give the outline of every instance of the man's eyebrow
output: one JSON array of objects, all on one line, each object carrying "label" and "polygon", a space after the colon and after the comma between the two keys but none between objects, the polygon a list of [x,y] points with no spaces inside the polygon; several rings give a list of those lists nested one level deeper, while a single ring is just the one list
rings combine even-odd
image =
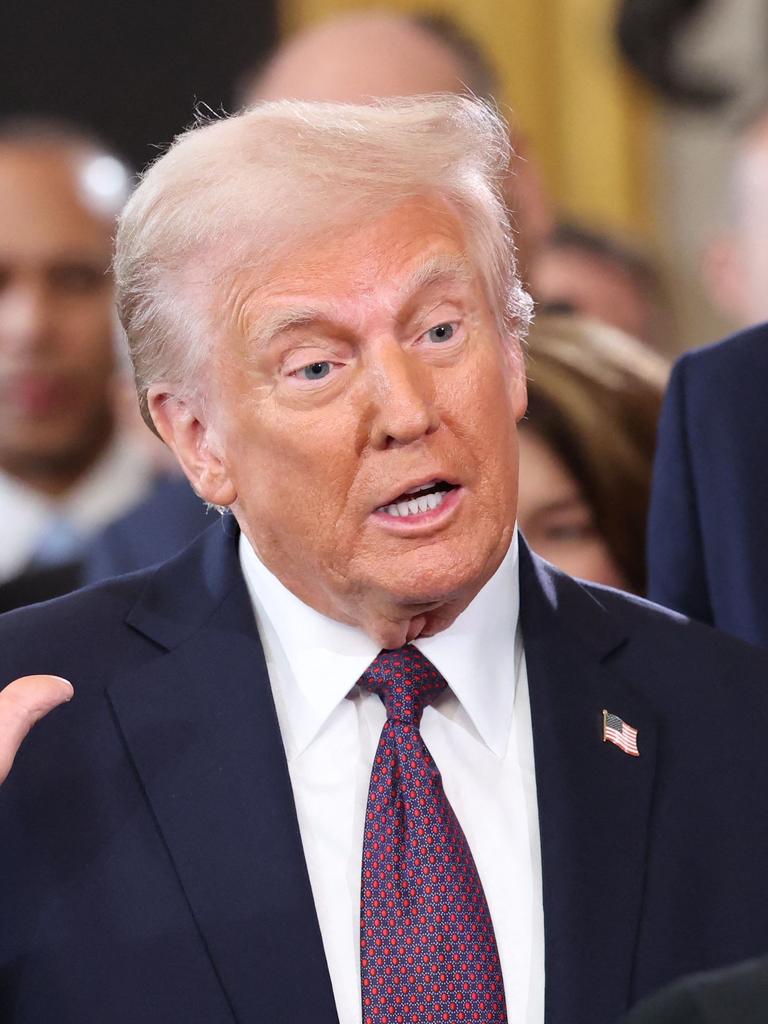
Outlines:
[{"label": "man's eyebrow", "polygon": [[259,318],[250,333],[256,345],[260,348],[266,348],[278,336],[287,331],[323,322],[329,323],[328,311],[308,305],[298,305],[274,309]]},{"label": "man's eyebrow", "polygon": [[[405,302],[412,301],[419,293],[429,287],[442,282],[455,281],[468,284],[474,277],[471,264],[465,256],[434,254],[407,274],[400,289]],[[328,309],[305,304],[272,309],[258,319],[249,333],[259,350],[268,347],[275,338],[284,332],[318,324],[330,324],[331,318]]]},{"label": "man's eyebrow", "polygon": [[562,498],[554,499],[539,507],[536,511],[537,516],[569,511],[579,508],[585,507],[589,509],[586,499],[580,495],[574,493],[574,495]]},{"label": "man's eyebrow", "polygon": [[406,278],[402,287],[402,294],[407,298],[412,298],[419,292],[433,285],[451,281],[458,281],[465,284],[470,283],[474,277],[472,265],[465,255],[434,254],[414,269]]}]

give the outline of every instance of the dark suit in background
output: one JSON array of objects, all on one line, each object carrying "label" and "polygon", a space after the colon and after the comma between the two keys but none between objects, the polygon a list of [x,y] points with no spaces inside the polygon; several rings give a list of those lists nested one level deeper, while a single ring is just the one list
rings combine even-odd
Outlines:
[{"label": "dark suit in background", "polygon": [[218,517],[218,512],[208,512],[204,503],[194,492],[185,477],[176,475],[161,480],[146,500],[110,525],[96,537],[89,549],[84,563],[83,583],[93,582],[140,569],[168,559],[179,552]]},{"label": "dark suit in background", "polygon": [[0,585],[0,613],[63,595],[89,583],[150,566],[168,558],[179,552],[210,524],[218,513],[207,511],[203,502],[194,492],[185,478],[174,475],[160,480],[146,499],[95,536],[90,543],[83,558],[60,565],[28,570]]},{"label": "dark suit in background", "polygon": [[629,1014],[623,1024],[764,1024],[768,1019],[768,958],[747,962],[728,969],[705,973],[684,979],[645,1001]]},{"label": "dark suit in background", "polygon": [[[122,577],[40,607],[20,610],[0,620],[3,673],[9,678],[43,670],[74,679],[77,699],[36,725],[0,795],[0,1018],[1,1024],[216,1024],[220,1023],[335,1024],[337,1018],[293,803],[290,781],[261,646],[237,556],[237,534],[232,521],[215,525],[180,556],[156,569]],[[682,974],[743,959],[768,947],[768,816],[755,811],[754,779],[768,777],[768,657],[761,652],[617,592],[577,583],[533,557],[521,543],[521,612],[531,703],[542,855],[547,1024],[611,1024],[637,999]],[[637,728],[640,757],[631,757],[600,738],[604,707]]]},{"label": "dark suit in background", "polygon": [[768,647],[768,357],[768,325],[762,325],[680,358],[673,371],[660,423],[648,533],[649,593],[651,599],[755,644]]}]

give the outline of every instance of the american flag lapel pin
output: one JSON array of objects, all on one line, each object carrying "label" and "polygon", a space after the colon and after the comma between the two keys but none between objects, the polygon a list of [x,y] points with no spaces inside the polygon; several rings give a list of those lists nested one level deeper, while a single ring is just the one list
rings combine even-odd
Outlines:
[{"label": "american flag lapel pin", "polygon": [[639,753],[637,742],[638,731],[619,717],[603,709],[603,741],[612,743],[631,756],[638,757]]}]

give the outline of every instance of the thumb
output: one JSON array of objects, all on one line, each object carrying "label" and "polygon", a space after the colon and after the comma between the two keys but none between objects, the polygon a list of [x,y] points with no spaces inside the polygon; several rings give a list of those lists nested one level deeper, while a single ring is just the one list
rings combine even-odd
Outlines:
[{"label": "thumb", "polygon": [[32,675],[15,680],[0,691],[0,784],[4,781],[10,770],[19,747],[33,725],[55,707],[71,699],[74,693],[72,685],[66,679],[50,675]]}]

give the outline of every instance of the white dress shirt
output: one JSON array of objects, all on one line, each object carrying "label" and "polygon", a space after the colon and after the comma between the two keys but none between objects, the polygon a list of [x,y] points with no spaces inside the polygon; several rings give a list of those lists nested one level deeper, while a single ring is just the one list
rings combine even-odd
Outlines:
[{"label": "white dress shirt", "polygon": [[63,545],[70,544],[74,555],[82,542],[138,502],[149,492],[155,472],[152,463],[143,446],[128,433],[118,433],[98,460],[76,484],[56,500],[33,490],[7,474],[0,474],[0,582],[20,573],[36,554],[41,544],[48,539],[56,543],[55,531],[60,530]]},{"label": "white dress shirt", "polygon": [[[468,839],[489,906],[501,961],[509,1021],[518,1024],[544,1024],[544,941],[539,829],[526,666],[518,620],[519,602],[517,534],[498,572],[450,627],[437,635],[413,642],[447,680],[448,688],[423,714],[421,734],[442,775],[445,792]],[[355,684],[380,650],[363,631],[330,619],[305,605],[268,571],[241,534],[240,561],[256,615],[289,769],[303,847],[340,1024],[360,1024],[359,925],[360,887],[364,819],[372,761],[386,717],[380,698]]]}]

